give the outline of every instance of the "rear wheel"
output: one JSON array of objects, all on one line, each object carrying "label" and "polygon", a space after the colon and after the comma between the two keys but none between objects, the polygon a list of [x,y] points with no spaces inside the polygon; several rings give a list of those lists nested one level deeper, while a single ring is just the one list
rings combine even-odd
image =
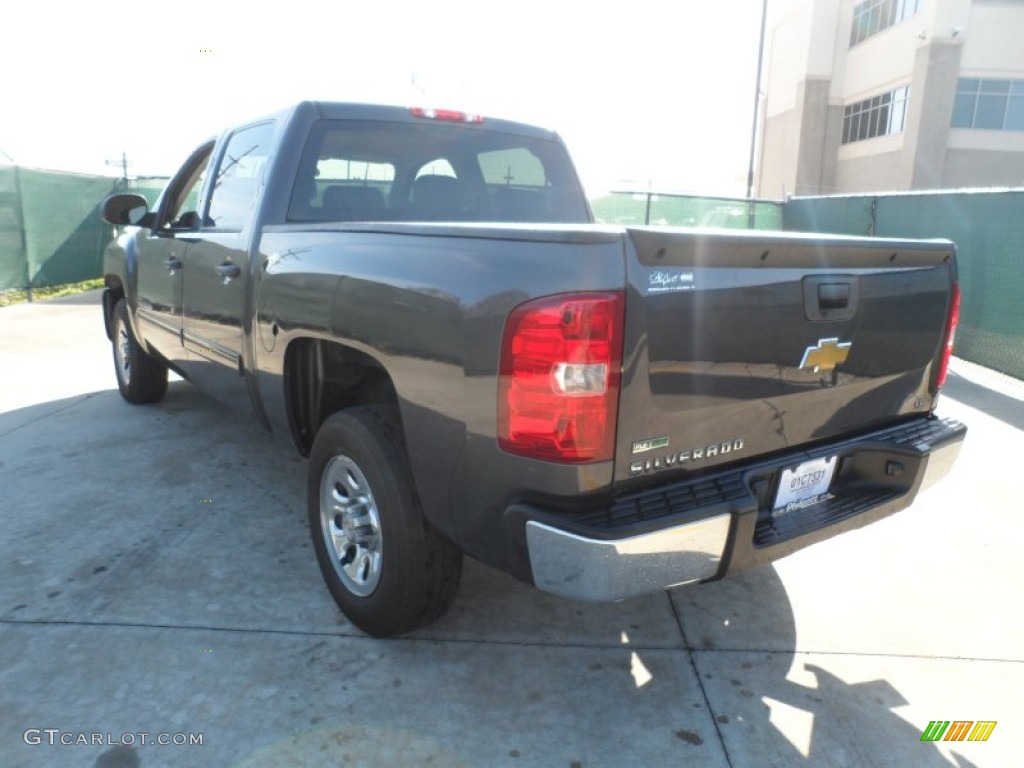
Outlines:
[{"label": "rear wheel", "polygon": [[122,297],[116,304],[113,311],[113,355],[119,391],[124,399],[135,404],[153,403],[162,399],[166,392],[168,371],[163,362],[147,354],[135,338],[128,320],[126,302]]},{"label": "rear wheel", "polygon": [[333,415],[320,428],[311,451],[308,484],[308,508],[311,531],[320,570],[335,601],[348,619],[365,633],[378,637],[394,636],[434,622],[448,610],[457,592],[461,571],[461,551],[430,525],[421,512],[395,424],[385,408],[355,407]]}]

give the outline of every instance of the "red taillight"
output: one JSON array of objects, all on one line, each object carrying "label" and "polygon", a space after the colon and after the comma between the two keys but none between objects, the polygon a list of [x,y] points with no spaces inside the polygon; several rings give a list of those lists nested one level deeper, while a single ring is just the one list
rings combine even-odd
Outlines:
[{"label": "red taillight", "polygon": [[953,283],[949,313],[947,321],[945,341],[941,361],[936,380],[936,389],[941,388],[946,381],[950,359],[952,354],[960,313],[961,293],[958,283]]},{"label": "red taillight", "polygon": [[451,122],[470,123],[478,124],[484,121],[483,115],[470,114],[455,110],[439,109],[416,107],[411,107],[410,112],[415,116],[421,118],[438,120]]},{"label": "red taillight", "polygon": [[555,295],[525,303],[512,310],[504,332],[501,351],[498,414],[498,446],[509,452],[555,462],[574,463],[609,460],[613,457],[621,366],[624,293],[618,292]]}]

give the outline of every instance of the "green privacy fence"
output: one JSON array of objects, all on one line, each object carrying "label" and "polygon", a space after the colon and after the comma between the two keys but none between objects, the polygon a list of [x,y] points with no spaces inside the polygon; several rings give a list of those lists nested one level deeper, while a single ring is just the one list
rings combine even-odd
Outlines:
[{"label": "green privacy fence", "polygon": [[[778,229],[896,237],[948,237],[958,244],[963,306],[956,350],[961,357],[1024,379],[1024,190],[923,193],[792,199],[786,202],[648,193],[610,193],[590,200],[596,219],[606,224],[688,226],[767,230]],[[152,206],[166,181],[160,177],[128,181],[0,165],[0,291],[64,284],[101,276],[102,252],[113,230],[96,216],[98,203],[109,193],[127,188],[145,196]]]},{"label": "green privacy fence", "polygon": [[1024,378],[1024,190],[976,191],[792,199],[784,205],[783,220],[785,230],[826,232],[884,237],[949,238],[957,244],[962,307],[955,349],[957,356],[1020,378]]},{"label": "green privacy fence", "polygon": [[100,220],[97,214],[97,206],[105,196],[121,189],[128,189],[143,195],[153,204],[165,182],[161,179],[124,180],[0,165],[0,291],[51,286],[100,277],[103,249],[112,236],[112,227]]},{"label": "green privacy fence", "polygon": [[[153,205],[166,180],[161,178],[148,178],[125,181],[109,178],[5,166],[0,166],[0,291],[51,286],[100,277],[103,251],[112,234],[112,228],[100,220],[96,213],[98,204],[106,195],[126,188],[144,195]],[[776,202],[647,193],[612,193],[592,199],[596,219],[606,223],[667,225],[735,228],[780,229],[782,225],[782,205]]]},{"label": "green privacy fence", "polygon": [[614,192],[591,199],[591,204],[596,220],[605,224],[705,227],[740,229],[778,230],[782,228],[782,204],[773,201],[667,194],[648,192],[640,193]]}]

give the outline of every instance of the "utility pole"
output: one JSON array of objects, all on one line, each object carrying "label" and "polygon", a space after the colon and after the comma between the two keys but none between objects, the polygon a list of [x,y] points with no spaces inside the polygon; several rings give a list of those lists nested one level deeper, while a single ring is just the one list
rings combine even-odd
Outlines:
[{"label": "utility pole", "polygon": [[747,182],[747,197],[749,201],[748,218],[748,228],[753,228],[754,212],[753,192],[755,152],[758,124],[763,58],[768,0],[762,0],[762,10],[755,82],[754,87],[753,112]]},{"label": "utility pole", "polygon": [[419,91],[422,96],[426,96],[426,89],[422,86],[418,80],[417,74],[414,70],[411,74],[411,79],[410,83],[412,87]]},{"label": "utility pole", "polygon": [[127,188],[128,184],[128,167],[130,163],[127,159],[126,152],[122,151],[121,157],[120,161],[116,160],[106,160],[105,164],[109,166],[120,166],[122,170],[122,188]]}]

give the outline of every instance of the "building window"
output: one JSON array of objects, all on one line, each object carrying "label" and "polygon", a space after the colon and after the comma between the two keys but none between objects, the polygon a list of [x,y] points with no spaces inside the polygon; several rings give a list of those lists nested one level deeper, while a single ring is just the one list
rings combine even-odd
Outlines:
[{"label": "building window", "polygon": [[923,5],[924,0],[864,0],[853,7],[853,23],[851,31],[850,48],[917,13]]},{"label": "building window", "polygon": [[952,127],[959,128],[1013,131],[1024,131],[1024,80],[959,78],[952,119]]},{"label": "building window", "polygon": [[903,87],[844,107],[842,144],[846,144],[885,135],[903,132],[905,125],[909,87]]}]

